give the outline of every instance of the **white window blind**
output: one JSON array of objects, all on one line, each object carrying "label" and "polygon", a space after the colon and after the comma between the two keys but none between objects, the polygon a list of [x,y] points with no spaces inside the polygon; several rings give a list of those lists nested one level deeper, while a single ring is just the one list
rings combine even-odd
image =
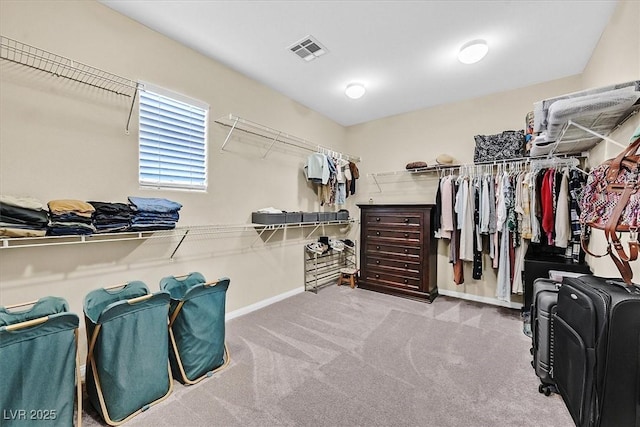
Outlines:
[{"label": "white window blind", "polygon": [[141,186],[202,190],[207,189],[207,118],[209,106],[203,103],[144,83],[145,89],[140,91],[139,114],[139,182]]}]

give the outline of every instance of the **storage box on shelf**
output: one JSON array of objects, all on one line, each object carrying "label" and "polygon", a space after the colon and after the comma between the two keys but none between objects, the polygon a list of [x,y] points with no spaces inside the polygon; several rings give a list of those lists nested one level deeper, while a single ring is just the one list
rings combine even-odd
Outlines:
[{"label": "storage box on shelf", "polygon": [[342,212],[294,212],[272,213],[252,212],[252,224],[271,225],[286,224],[309,223],[339,221],[349,221],[349,215],[347,211]]}]

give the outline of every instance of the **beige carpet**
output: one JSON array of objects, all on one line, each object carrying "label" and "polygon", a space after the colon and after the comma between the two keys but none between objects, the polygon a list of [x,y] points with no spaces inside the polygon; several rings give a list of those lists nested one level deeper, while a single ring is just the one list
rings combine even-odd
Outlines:
[{"label": "beige carpet", "polygon": [[[573,423],[559,396],[546,397],[538,393],[538,381],[530,364],[530,339],[523,334],[519,311],[439,296],[432,305],[364,290],[330,286],[315,294],[307,292],[228,322],[227,336],[232,362],[226,369],[194,386],[186,387],[176,382],[173,395],[125,424],[133,426],[456,426],[465,427],[538,426],[571,427]],[[84,426],[104,425],[86,400]]]}]

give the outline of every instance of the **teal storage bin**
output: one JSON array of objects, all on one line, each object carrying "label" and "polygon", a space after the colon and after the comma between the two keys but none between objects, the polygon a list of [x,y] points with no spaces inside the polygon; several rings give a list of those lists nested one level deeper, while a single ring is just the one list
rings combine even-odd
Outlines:
[{"label": "teal storage bin", "polygon": [[[64,299],[57,297],[46,297],[33,302],[7,307],[0,307],[0,408],[2,412],[0,423],[3,427],[36,425],[47,426],[72,426],[74,422],[74,408],[76,412],[76,425],[81,426],[82,404],[82,386],[79,372],[78,349],[77,343],[79,320],[78,315],[68,312],[68,304]],[[18,309],[27,306],[31,308]]]},{"label": "teal storage bin", "polygon": [[94,290],[84,298],[84,311],[88,345],[89,345],[86,368],[86,386],[89,399],[92,405],[109,425],[119,425],[167,397],[171,393],[173,383],[168,358],[168,342],[167,319],[170,302],[169,292],[150,293],[144,282],[134,281],[121,286]]},{"label": "teal storage bin", "polygon": [[163,278],[160,282],[160,288],[170,293],[171,297],[171,305],[169,317],[170,354],[170,361],[174,377],[185,384],[194,384],[209,376],[228,365],[230,361],[228,350],[225,344],[225,314],[226,294],[231,280],[225,277],[212,282],[207,282],[201,273],[194,272],[184,276],[171,276]]}]

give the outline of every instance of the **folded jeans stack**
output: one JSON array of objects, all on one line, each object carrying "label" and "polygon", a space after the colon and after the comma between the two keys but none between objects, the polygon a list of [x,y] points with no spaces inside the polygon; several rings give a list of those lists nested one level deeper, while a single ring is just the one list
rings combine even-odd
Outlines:
[{"label": "folded jeans stack", "polygon": [[127,231],[129,230],[133,213],[131,206],[127,204],[123,203],[102,202],[96,201],[89,201],[88,203],[94,207],[95,211],[92,220],[95,227],[98,233],[107,233]]},{"label": "folded jeans stack", "polygon": [[0,195],[0,237],[8,238],[23,237],[40,237],[45,236],[49,220],[48,213],[41,202],[31,197],[18,197],[7,195]]},{"label": "folded jeans stack", "polygon": [[166,230],[175,228],[176,223],[179,219],[179,211],[182,206],[181,204],[167,199],[159,198],[147,198],[130,196],[128,199],[131,205],[133,212],[130,229],[133,231],[143,231]]},{"label": "folded jeans stack", "polygon": [[92,216],[95,211],[94,207],[88,203],[83,201],[71,199],[57,199],[48,202],[51,221],[46,235],[52,236],[75,235],[82,235],[93,234],[96,230],[92,223]]}]

